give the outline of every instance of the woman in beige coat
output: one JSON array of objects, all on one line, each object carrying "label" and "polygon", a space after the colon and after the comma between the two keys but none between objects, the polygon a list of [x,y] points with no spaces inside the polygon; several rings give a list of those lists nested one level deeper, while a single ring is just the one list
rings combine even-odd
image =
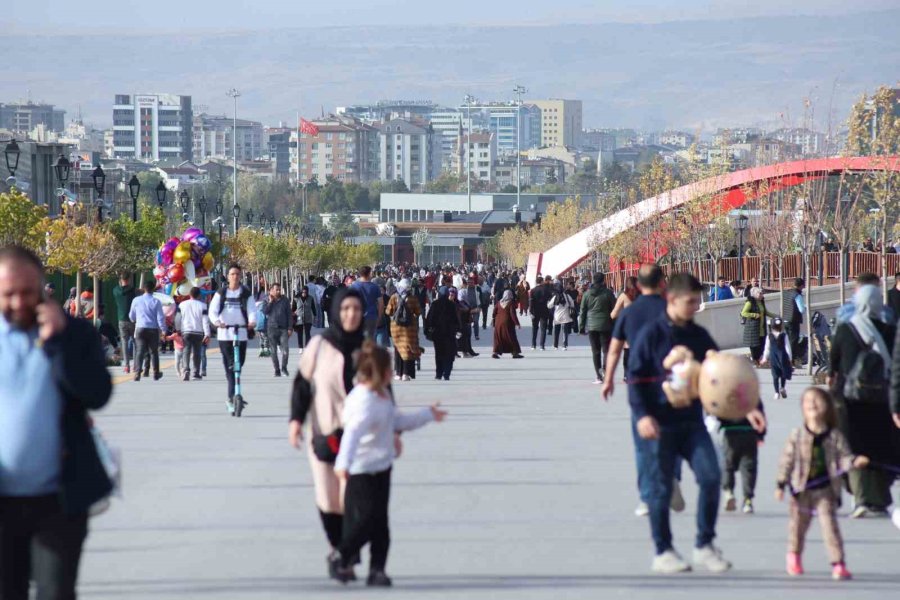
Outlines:
[{"label": "woman in beige coat", "polygon": [[[334,463],[319,459],[313,449],[313,440],[320,436],[328,436],[343,428],[341,417],[346,396],[353,387],[356,370],[355,355],[363,343],[363,298],[357,290],[343,289],[336,294],[333,301],[329,328],[311,340],[301,357],[292,395],[289,441],[297,449],[305,441],[314,483],[316,502],[325,532],[333,552],[340,543],[343,529],[343,483],[334,475]],[[304,441],[303,425],[309,424]]]}]

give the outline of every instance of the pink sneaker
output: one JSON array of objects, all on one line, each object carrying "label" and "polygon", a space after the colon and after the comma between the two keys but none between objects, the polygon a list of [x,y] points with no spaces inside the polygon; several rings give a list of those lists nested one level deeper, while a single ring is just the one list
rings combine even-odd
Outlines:
[{"label": "pink sneaker", "polygon": [[847,580],[852,579],[852,575],[847,569],[844,562],[833,564],[832,575],[833,580]]},{"label": "pink sneaker", "polygon": [[795,552],[788,552],[786,558],[786,570],[789,575],[794,576],[804,575],[804,570],[802,564],[802,559],[800,554]]}]

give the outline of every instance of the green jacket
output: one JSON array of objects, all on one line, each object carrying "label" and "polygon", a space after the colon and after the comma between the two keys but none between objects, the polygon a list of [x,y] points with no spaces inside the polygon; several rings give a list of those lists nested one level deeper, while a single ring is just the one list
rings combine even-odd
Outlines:
[{"label": "green jacket", "polygon": [[593,284],[583,295],[580,314],[581,332],[588,331],[611,332],[613,323],[612,324],[611,312],[615,306],[616,299],[612,291],[604,285]]}]

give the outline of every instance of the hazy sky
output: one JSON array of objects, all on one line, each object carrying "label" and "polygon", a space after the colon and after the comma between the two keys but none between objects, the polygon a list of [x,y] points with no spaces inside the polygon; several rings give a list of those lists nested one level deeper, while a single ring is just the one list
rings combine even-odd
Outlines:
[{"label": "hazy sky", "polygon": [[227,30],[287,27],[353,25],[498,24],[546,24],[623,21],[648,23],[673,20],[747,17],[764,15],[841,14],[864,6],[866,11],[896,8],[899,0],[863,0],[859,3],[839,0],[555,0],[551,2],[528,0],[341,0],[337,2],[298,0],[90,0],[84,2],[67,2],[63,0],[3,0],[0,10],[0,33],[116,31],[150,35],[182,30],[203,29]]}]

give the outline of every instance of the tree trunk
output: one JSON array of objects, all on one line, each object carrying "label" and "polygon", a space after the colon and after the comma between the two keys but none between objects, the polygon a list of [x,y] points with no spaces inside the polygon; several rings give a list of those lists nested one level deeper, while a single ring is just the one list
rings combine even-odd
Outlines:
[{"label": "tree trunk", "polygon": [[74,301],[75,302],[76,316],[79,317],[83,316],[82,313],[80,301],[80,297],[82,292],[82,275],[80,270],[76,272],[76,293]]},{"label": "tree trunk", "polygon": [[842,246],[840,250],[839,259],[839,286],[840,284],[839,293],[839,305],[842,306],[846,303],[846,298],[845,283],[846,279],[845,266],[845,247]]},{"label": "tree trunk", "polygon": [[100,279],[95,273],[93,276],[93,320],[94,326],[98,328],[100,324],[100,319],[99,310],[101,298],[100,295]]},{"label": "tree trunk", "polygon": [[784,280],[782,270],[784,261],[782,256],[779,256],[778,275],[779,286],[780,302],[780,312],[782,320],[783,321],[785,317],[784,310],[783,294],[784,292]]}]

